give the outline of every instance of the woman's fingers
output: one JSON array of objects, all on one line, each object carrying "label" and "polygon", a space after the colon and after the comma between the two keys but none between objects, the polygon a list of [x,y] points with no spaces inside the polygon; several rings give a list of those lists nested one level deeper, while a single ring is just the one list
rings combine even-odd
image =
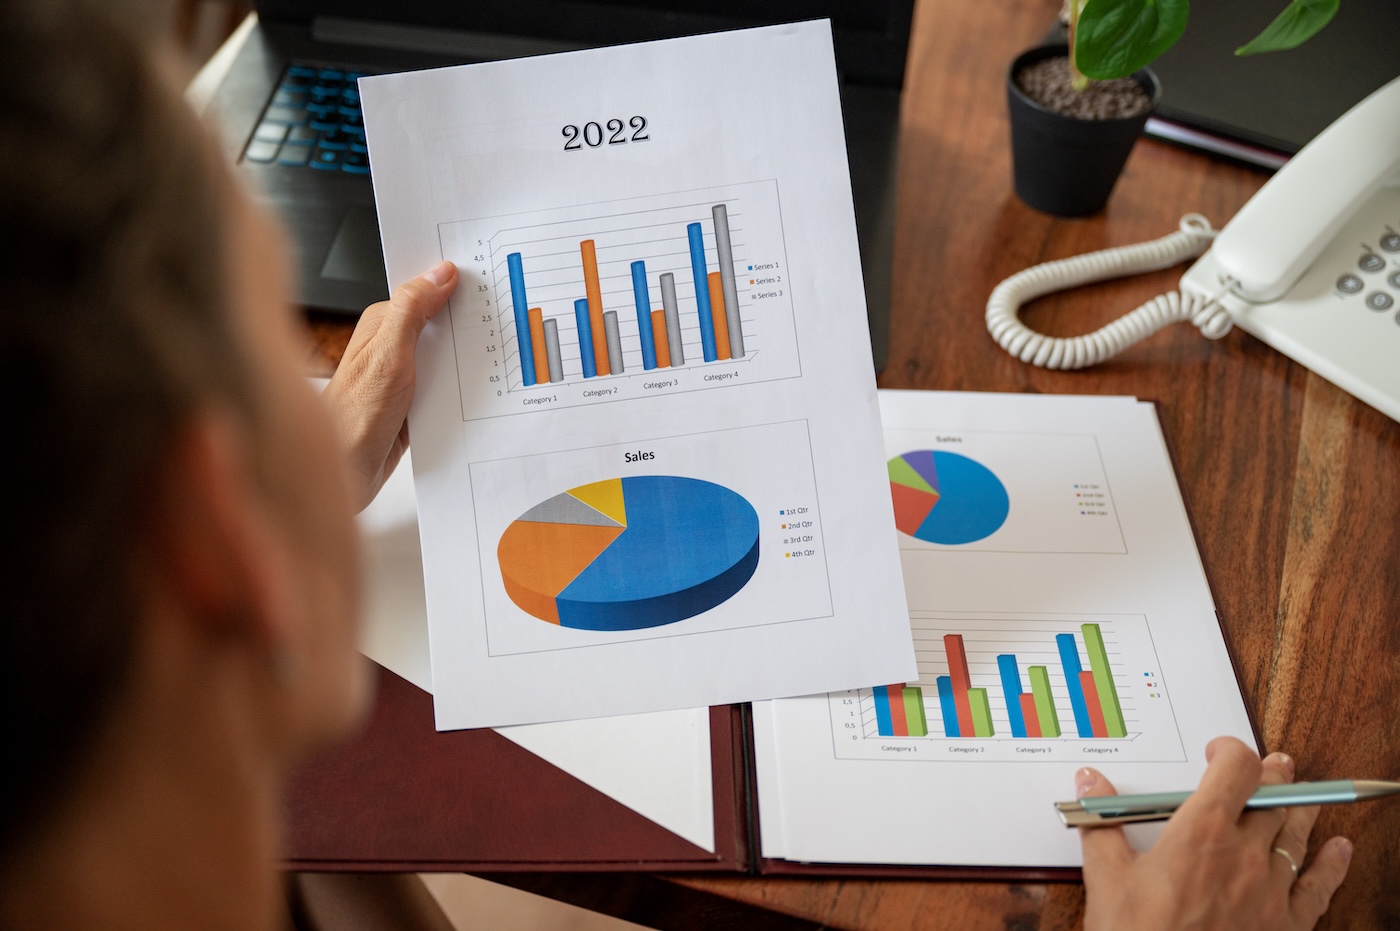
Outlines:
[{"label": "woman's fingers", "polygon": [[[1128,843],[1121,827],[1113,826],[1080,828],[1085,877],[1114,884],[1136,856]],[[1076,773],[1076,794],[1078,798],[1116,795],[1116,789],[1106,776],[1091,768],[1083,768]]]},{"label": "woman's fingers", "polygon": [[1190,836],[1203,829],[1215,832],[1237,823],[1248,799],[1258,787],[1264,770],[1258,755],[1244,743],[1233,737],[1217,737],[1206,746],[1208,765],[1198,788],[1176,813],[1171,820],[1177,832]]},{"label": "woman's fingers", "polygon": [[[1277,844],[1276,839],[1285,824],[1291,810],[1283,807],[1246,811],[1241,818],[1241,827],[1247,842],[1260,844],[1267,849]],[[1260,785],[1278,785],[1292,782],[1295,766],[1293,759],[1287,754],[1276,752],[1268,755],[1261,762]],[[1298,848],[1285,847],[1301,866],[1303,855],[1306,851],[1306,837]],[[1284,861],[1281,856],[1275,855],[1277,860]],[[1281,862],[1282,866],[1287,867],[1286,862]]]},{"label": "woman's fingers", "polygon": [[1333,837],[1321,846],[1313,860],[1294,883],[1290,896],[1290,913],[1295,931],[1307,931],[1313,927],[1328,908],[1332,896],[1345,878],[1353,852],[1353,847],[1350,841],[1342,837]]}]

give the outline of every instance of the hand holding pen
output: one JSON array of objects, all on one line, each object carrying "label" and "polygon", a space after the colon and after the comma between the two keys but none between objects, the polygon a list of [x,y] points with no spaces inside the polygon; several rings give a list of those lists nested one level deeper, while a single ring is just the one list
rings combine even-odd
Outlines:
[{"label": "hand holding pen", "polygon": [[[1120,827],[1097,827],[1081,830],[1086,892],[1085,931],[1100,928],[1313,928],[1346,875],[1353,847],[1347,839],[1335,836],[1318,848],[1311,863],[1305,863],[1311,831],[1318,815],[1318,806],[1246,810],[1246,803],[1259,786],[1292,782],[1295,762],[1285,754],[1274,753],[1262,760],[1238,739],[1221,737],[1206,746],[1208,766],[1197,791],[1174,813],[1152,848],[1139,854],[1130,847]],[[1095,770],[1085,769],[1076,774],[1076,794],[1082,798],[1117,794],[1109,781]]]}]

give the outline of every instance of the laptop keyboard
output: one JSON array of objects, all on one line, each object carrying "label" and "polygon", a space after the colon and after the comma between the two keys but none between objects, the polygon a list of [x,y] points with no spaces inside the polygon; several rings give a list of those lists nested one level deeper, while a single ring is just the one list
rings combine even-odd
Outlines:
[{"label": "laptop keyboard", "polygon": [[295,63],[287,68],[243,154],[243,159],[252,162],[368,175],[369,168],[362,114],[356,80],[367,73]]}]

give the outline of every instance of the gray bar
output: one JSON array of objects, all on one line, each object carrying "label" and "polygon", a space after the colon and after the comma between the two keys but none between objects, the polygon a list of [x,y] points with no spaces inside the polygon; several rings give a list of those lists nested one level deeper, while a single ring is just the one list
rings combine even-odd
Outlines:
[{"label": "gray bar", "polygon": [[545,347],[550,383],[563,381],[562,360],[558,332],[558,324],[556,319],[550,318],[543,321]]},{"label": "gray bar", "polygon": [[612,374],[619,374],[624,372],[624,367],[620,341],[620,335],[616,311],[606,311],[603,315],[603,319],[609,365]]},{"label": "gray bar", "polygon": [[742,358],[745,354],[744,341],[734,271],[734,263],[726,205],[717,204],[712,207],[713,224],[715,231],[718,263],[724,300],[731,358]]},{"label": "gray bar", "polygon": [[685,361],[673,273],[663,273],[660,277],[660,283],[664,317],[666,326],[671,367],[683,365]]}]

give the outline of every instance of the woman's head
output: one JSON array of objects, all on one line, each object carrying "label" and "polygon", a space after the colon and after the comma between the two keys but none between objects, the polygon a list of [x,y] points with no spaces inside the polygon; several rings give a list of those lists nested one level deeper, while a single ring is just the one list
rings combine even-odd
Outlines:
[{"label": "woman's head", "polygon": [[[0,387],[0,428],[9,445],[3,495],[10,545],[2,582],[10,604],[0,628],[0,698],[10,758],[0,793],[0,859],[74,786],[96,742],[121,709],[139,665],[152,538],[171,507],[172,469],[183,468],[177,453],[201,424],[222,423],[233,440],[228,458],[251,479],[251,505],[232,517],[269,524],[262,542],[267,591],[228,592],[216,609],[250,616],[229,623],[262,625],[268,652],[286,651],[314,694],[290,705],[290,717],[307,734],[344,727],[351,690],[345,615],[353,613],[353,532],[329,428],[295,369],[296,336],[288,315],[281,235],[233,184],[193,116],[147,55],[106,23],[63,0],[11,0],[0,7],[0,217],[6,246],[0,250]],[[192,584],[182,565],[161,584]]]}]

